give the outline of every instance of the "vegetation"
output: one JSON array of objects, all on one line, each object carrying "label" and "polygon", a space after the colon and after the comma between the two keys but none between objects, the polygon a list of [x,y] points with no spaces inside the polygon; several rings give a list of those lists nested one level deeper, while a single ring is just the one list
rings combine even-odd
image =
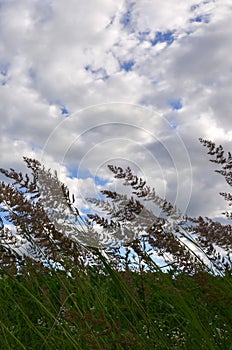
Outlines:
[{"label": "vegetation", "polygon": [[[115,177],[131,190],[131,196],[107,190],[101,192],[104,197],[87,199],[98,209],[98,213],[90,213],[84,218],[75,206],[75,200],[66,186],[59,181],[57,174],[45,169],[37,160],[24,158],[31,175],[25,175],[12,169],[0,169],[0,173],[9,180],[0,182],[1,239],[0,246],[0,343],[3,349],[181,349],[232,349],[231,328],[232,324],[231,251],[232,243],[231,224],[223,225],[208,218],[186,218],[172,204],[161,198],[144,181],[133,174],[130,168],[124,169],[114,166],[109,166]],[[216,147],[214,143],[201,139],[202,144],[207,147],[213,161],[222,167],[218,171],[225,179],[228,185],[232,186],[232,158],[230,152],[226,158],[222,146]],[[231,206],[231,193],[220,193]],[[230,222],[232,214],[226,210],[225,215]],[[157,258],[164,259],[161,267],[157,262]]]}]

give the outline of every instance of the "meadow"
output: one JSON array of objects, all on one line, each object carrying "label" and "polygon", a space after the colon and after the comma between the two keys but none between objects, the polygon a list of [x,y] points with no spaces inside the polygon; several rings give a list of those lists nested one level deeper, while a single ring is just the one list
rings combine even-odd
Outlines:
[{"label": "meadow", "polygon": [[105,262],[105,269],[100,271],[95,268],[89,268],[82,271],[78,269],[72,271],[72,277],[59,270],[55,271],[33,263],[28,265],[17,275],[5,271],[1,273],[0,288],[0,339],[1,349],[24,349],[28,350],[67,349],[94,350],[99,349],[185,349],[189,350],[202,349],[232,349],[232,290],[231,275],[227,274],[223,277],[217,276],[204,272],[200,272],[192,276],[184,274],[174,275],[170,273],[142,271],[138,272],[129,271],[118,271],[114,269]]},{"label": "meadow", "polygon": [[[100,350],[184,349],[188,350],[205,349],[232,350],[232,286],[231,273],[232,269],[231,252],[232,240],[230,223],[225,225],[208,218],[185,218],[180,216],[178,210],[166,200],[159,197],[144,181],[133,174],[130,168],[110,167],[115,177],[131,188],[133,196],[129,197],[109,190],[101,191],[105,198],[93,198],[88,200],[108,213],[105,217],[90,212],[87,219],[81,216],[67,187],[59,181],[57,174],[45,169],[37,160],[23,158],[32,173],[24,175],[13,170],[0,169],[0,173],[11,181],[0,183],[0,349],[7,350],[55,350],[59,349]],[[222,166],[220,173],[224,176],[227,184],[232,185],[231,154],[225,159],[222,147],[216,147],[212,142],[201,140],[209,149],[209,154],[216,156],[215,162]],[[157,217],[146,205],[147,201],[159,207],[161,215]],[[154,252],[167,264],[163,269],[152,256]],[[231,206],[232,194],[222,193]],[[113,238],[119,243],[119,247],[109,245]],[[232,214],[226,210],[225,216],[231,221]],[[120,249],[120,243],[124,244],[124,255]],[[17,229],[16,233],[11,230],[13,226]],[[138,234],[142,229],[143,235]]]}]

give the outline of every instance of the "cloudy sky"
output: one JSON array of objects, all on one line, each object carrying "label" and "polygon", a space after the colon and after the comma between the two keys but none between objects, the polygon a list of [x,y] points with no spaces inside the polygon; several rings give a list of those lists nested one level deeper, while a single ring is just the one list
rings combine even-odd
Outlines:
[{"label": "cloudy sky", "polygon": [[67,183],[76,195],[78,205],[86,205],[84,197],[97,194],[103,186],[117,187],[106,167],[107,164],[128,165],[155,187],[160,195],[169,199],[189,215],[205,215],[218,218],[227,205],[217,193],[228,190],[222,177],[214,172],[214,164],[210,163],[205,149],[200,145],[198,138],[203,137],[224,145],[226,150],[231,150],[232,130],[231,102],[232,98],[232,5],[231,0],[167,0],[163,1],[153,0],[88,0],[0,0],[0,135],[1,167],[23,169],[22,155],[37,158],[47,165],[57,169],[61,179]]}]

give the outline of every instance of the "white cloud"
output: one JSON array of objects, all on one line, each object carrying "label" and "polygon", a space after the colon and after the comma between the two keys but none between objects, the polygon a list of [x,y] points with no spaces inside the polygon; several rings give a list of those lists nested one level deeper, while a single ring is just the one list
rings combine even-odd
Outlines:
[{"label": "white cloud", "polygon": [[[109,0],[87,1],[24,1],[1,1],[0,22],[0,81],[1,167],[19,167],[20,156],[31,154],[52,164],[64,163],[61,172],[73,190],[77,186],[84,195],[95,186],[87,171],[106,178],[105,167],[106,163],[127,161],[157,187],[160,192],[178,203],[184,211],[188,205],[188,214],[216,215],[224,209],[225,202],[216,194],[223,189],[223,179],[215,174],[205,155],[205,151],[198,143],[198,137],[211,138],[229,148],[232,136],[231,127],[231,64],[230,53],[232,49],[231,34],[231,5],[229,0],[201,1],[196,5],[195,1],[118,1]],[[68,179],[64,165],[86,174],[86,180]],[[142,109],[139,104],[148,107]],[[200,194],[203,199],[199,201]]]}]

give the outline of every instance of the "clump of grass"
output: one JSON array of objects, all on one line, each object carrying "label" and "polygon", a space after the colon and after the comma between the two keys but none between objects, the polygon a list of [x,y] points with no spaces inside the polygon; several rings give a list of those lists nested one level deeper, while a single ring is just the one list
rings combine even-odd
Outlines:
[{"label": "clump of grass", "polygon": [[222,349],[230,349],[231,337],[232,293],[230,276],[219,277],[211,275],[205,272],[191,276],[180,274],[174,278],[172,274],[165,274],[161,272],[145,272],[141,273],[128,271],[120,272],[113,269],[106,264],[105,273],[100,273],[94,268],[90,268],[84,273],[77,270],[71,278],[64,271],[40,269],[34,265],[26,267],[22,274],[14,277],[5,273],[1,278],[0,290],[1,310],[1,316],[0,339],[2,348],[7,349],[118,349]]},{"label": "clump of grass", "polygon": [[[0,222],[1,243],[0,248],[0,344],[3,349],[31,349],[35,350],[58,349],[139,349],[231,349],[232,301],[231,264],[231,226],[218,223],[206,218],[183,218],[177,209],[160,197],[128,168],[109,166],[116,178],[120,179],[133,190],[131,197],[107,190],[102,193],[107,199],[88,199],[109,215],[102,216],[90,213],[88,220],[81,217],[66,186],[59,181],[57,174],[45,169],[38,161],[25,158],[26,163],[31,172],[31,176],[4,169],[0,170],[12,183],[0,182],[0,204],[3,217]],[[231,186],[231,156],[224,158],[222,148],[215,148],[215,144],[202,141],[212,155],[216,155],[216,162],[224,167],[221,173]],[[167,269],[165,273],[151,256],[148,247],[166,260]],[[147,200],[159,207],[162,215],[158,217],[145,207]],[[124,256],[116,243],[112,248],[107,243],[112,235],[117,238],[114,242],[124,244]],[[208,258],[209,266],[186,242],[190,243]],[[103,228],[105,242],[101,244],[101,231],[96,230],[96,225]],[[6,220],[17,229],[15,233],[5,224]],[[224,256],[218,256],[217,246],[224,250]],[[232,201],[230,194],[222,194],[228,202]],[[192,239],[190,233],[195,233],[196,240]],[[138,235],[140,229],[144,235]],[[230,219],[230,212],[225,215]]]}]

